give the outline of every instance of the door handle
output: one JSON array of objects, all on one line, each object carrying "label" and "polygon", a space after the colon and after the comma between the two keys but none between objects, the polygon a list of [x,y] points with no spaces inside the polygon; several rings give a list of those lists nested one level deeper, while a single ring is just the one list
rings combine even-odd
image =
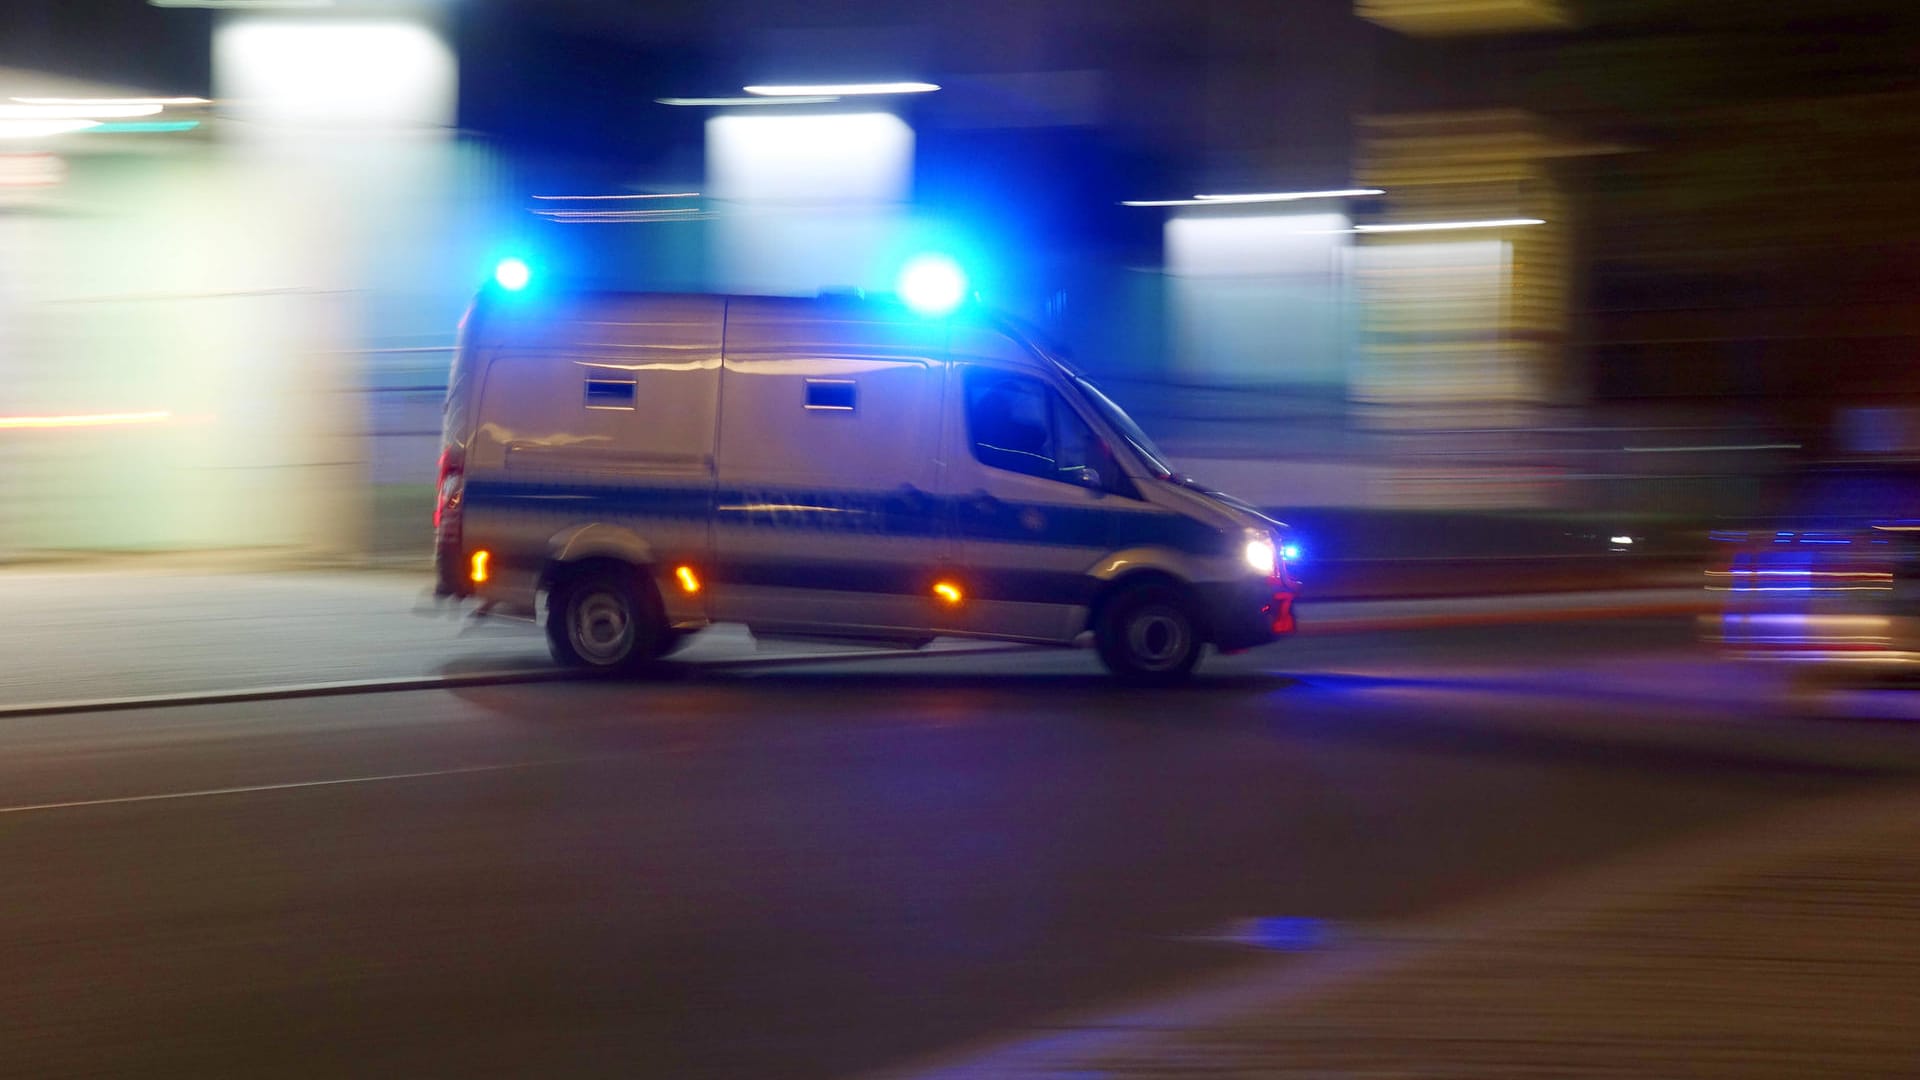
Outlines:
[{"label": "door handle", "polygon": [[1005,503],[984,489],[977,489],[970,497],[973,505],[977,510],[987,513],[997,512],[1005,508]]},{"label": "door handle", "polygon": [[932,495],[911,483],[902,484],[898,490],[900,497],[904,499],[910,512],[918,514],[928,513],[933,503]]}]

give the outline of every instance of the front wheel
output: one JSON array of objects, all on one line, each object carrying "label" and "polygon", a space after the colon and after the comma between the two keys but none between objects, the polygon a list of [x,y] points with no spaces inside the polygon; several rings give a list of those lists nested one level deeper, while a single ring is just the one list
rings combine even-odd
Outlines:
[{"label": "front wheel", "polygon": [[556,583],[549,595],[546,631],[551,653],[560,664],[607,673],[632,673],[665,651],[671,634],[647,576],[631,568],[588,570]]},{"label": "front wheel", "polygon": [[1094,629],[1097,651],[1108,670],[1123,681],[1140,685],[1167,685],[1187,679],[1200,658],[1202,642],[1193,604],[1178,588],[1158,584],[1133,587],[1116,596],[1104,606]]}]

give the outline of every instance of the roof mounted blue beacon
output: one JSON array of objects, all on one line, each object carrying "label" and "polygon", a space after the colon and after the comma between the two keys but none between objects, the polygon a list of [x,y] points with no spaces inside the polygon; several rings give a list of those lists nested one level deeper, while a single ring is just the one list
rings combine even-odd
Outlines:
[{"label": "roof mounted blue beacon", "polygon": [[498,261],[493,272],[493,280],[501,289],[511,292],[518,292],[524,290],[532,280],[532,270],[525,261],[516,257],[509,257]]},{"label": "roof mounted blue beacon", "polygon": [[949,256],[938,254],[923,254],[910,259],[903,268],[897,281],[897,292],[908,307],[920,315],[934,317],[947,315],[959,307],[967,297],[967,278],[958,263]]}]

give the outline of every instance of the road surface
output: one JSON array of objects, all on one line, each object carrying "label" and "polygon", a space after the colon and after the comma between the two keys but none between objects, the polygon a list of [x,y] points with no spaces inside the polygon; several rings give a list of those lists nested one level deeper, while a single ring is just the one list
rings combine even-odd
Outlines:
[{"label": "road surface", "polygon": [[1684,619],[1308,638],[1210,664],[1197,687],[1164,693],[1116,689],[1086,652],[1044,652],[724,670],[683,667],[657,682],[515,685],[0,719],[0,1074],[835,1076],[887,1069],[1083,1010],[1175,990],[1357,928],[1389,927],[1487,900],[1635,851],[1912,777],[1920,767],[1920,730],[1808,714],[1783,684],[1721,667],[1699,651]]}]

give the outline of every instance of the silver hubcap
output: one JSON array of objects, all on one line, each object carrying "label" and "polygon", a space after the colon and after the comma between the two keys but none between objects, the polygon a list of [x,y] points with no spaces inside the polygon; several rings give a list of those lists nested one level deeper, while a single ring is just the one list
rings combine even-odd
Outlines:
[{"label": "silver hubcap", "polygon": [[1154,607],[1140,610],[1129,620],[1127,628],[1128,647],[1136,663],[1143,669],[1156,671],[1170,669],[1182,662],[1190,647],[1191,630],[1187,622],[1179,613],[1163,608]]},{"label": "silver hubcap", "polygon": [[621,598],[606,592],[593,592],[576,598],[572,604],[568,623],[569,635],[576,652],[590,662],[602,664],[615,663],[623,659],[632,649],[635,631],[630,605]]}]

